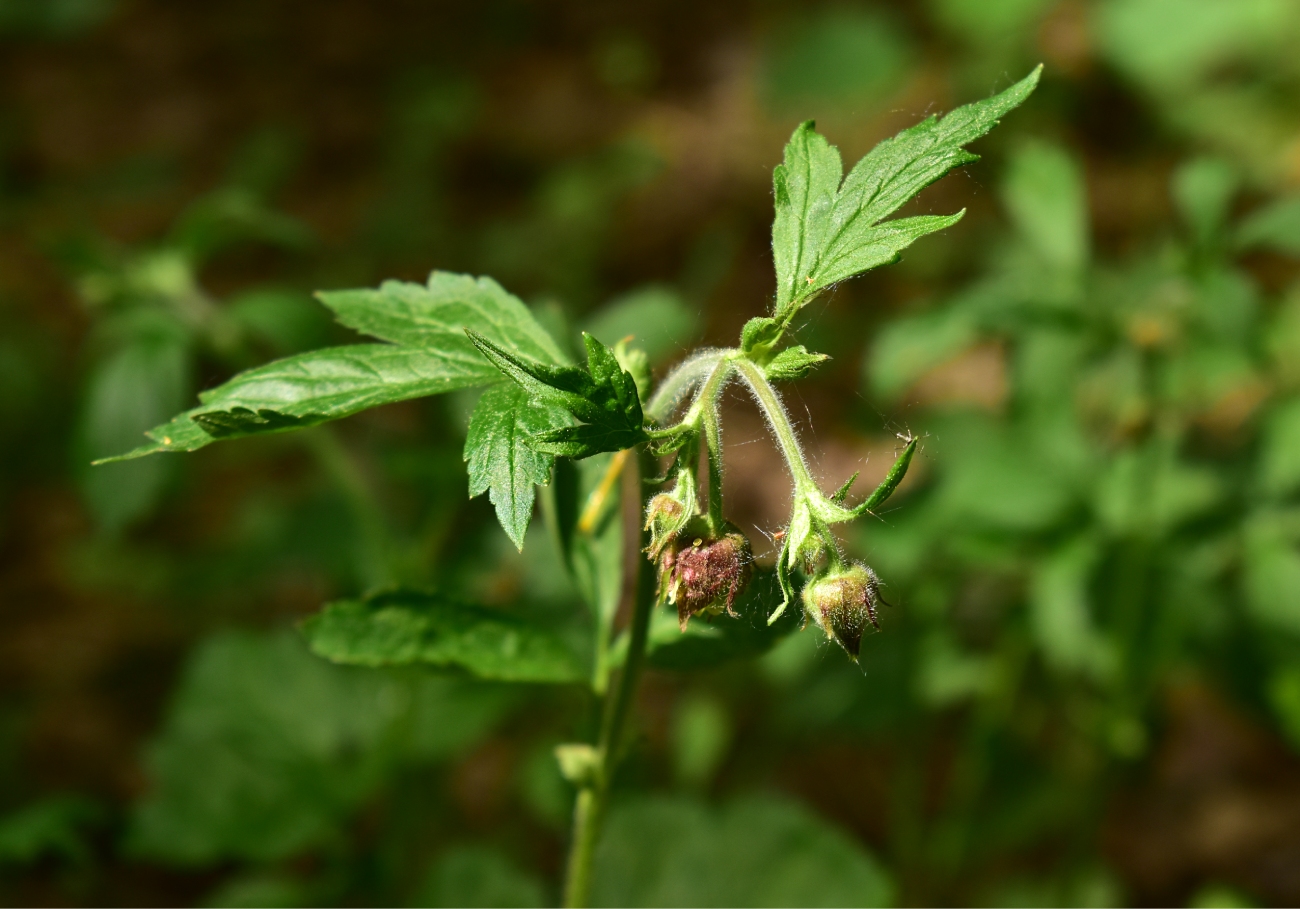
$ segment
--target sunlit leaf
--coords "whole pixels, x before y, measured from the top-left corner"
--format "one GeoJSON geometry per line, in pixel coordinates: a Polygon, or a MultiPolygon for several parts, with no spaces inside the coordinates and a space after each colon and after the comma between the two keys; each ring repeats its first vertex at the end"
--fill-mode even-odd
{"type": "Polygon", "coordinates": [[[524,536],[532,515],[536,485],[546,485],[550,479],[555,456],[535,449],[529,443],[533,437],[565,424],[564,413],[533,402],[526,390],[514,383],[504,383],[487,389],[478,401],[470,421],[464,451],[469,473],[469,493],[471,497],[487,492],[502,526],[517,548],[522,549],[524,536]]]}
{"type": "Polygon", "coordinates": [[[900,252],[918,238],[955,223],[963,215],[917,216],[887,221],[883,220],[931,183],[955,168],[978,158],[961,147],[985,134],[997,124],[999,118],[1023,102],[1038,84],[1041,66],[1020,82],[994,97],[956,109],[941,119],[934,116],[880,144],[857,163],[841,185],[842,167],[839,152],[814,130],[811,121],[798,126],[786,147],[784,162],[775,169],[773,177],[776,208],[772,237],[777,276],[776,316],[784,320],[828,285],[895,260],[900,252]]]}
{"type": "Polygon", "coordinates": [[[306,352],[241,373],[224,384],[200,394],[201,405],[146,433],[153,442],[111,460],[124,460],[163,451],[193,451],[219,439],[302,428],[351,415],[376,406],[499,381],[500,375],[467,338],[466,330],[476,330],[482,338],[529,352],[552,364],[563,362],[563,354],[522,304],[490,280],[435,271],[426,285],[387,281],[380,289],[328,292],[320,295],[346,325],[396,343],[351,345],[306,352]]]}

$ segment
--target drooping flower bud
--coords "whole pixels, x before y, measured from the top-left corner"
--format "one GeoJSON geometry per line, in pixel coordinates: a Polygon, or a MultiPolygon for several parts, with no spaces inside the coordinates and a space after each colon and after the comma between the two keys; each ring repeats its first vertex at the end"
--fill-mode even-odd
{"type": "Polygon", "coordinates": [[[715,615],[725,610],[735,617],[734,603],[749,583],[752,572],[752,550],[749,540],[733,525],[727,524],[721,537],[713,538],[708,535],[702,519],[697,519],[675,541],[666,547],[661,558],[661,580],[666,585],[669,602],[677,606],[680,627],[684,631],[691,616],[701,613],[715,615]]]}
{"type": "Polygon", "coordinates": [[[804,588],[803,597],[806,613],[830,638],[840,644],[856,662],[859,656],[862,637],[868,623],[880,630],[875,606],[879,598],[879,581],[873,570],[860,562],[832,570],[808,583],[804,588]]]}

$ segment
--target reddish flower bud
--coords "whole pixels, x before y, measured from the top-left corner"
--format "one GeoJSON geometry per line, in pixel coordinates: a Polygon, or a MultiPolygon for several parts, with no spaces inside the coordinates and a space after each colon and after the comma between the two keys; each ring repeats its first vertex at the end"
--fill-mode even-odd
{"type": "Polygon", "coordinates": [[[868,623],[880,630],[875,606],[879,598],[879,580],[872,569],[860,563],[855,563],[847,567],[835,569],[812,581],[804,588],[803,597],[806,613],[830,638],[840,644],[856,662],[859,656],[862,637],[868,623]]]}
{"type": "Polygon", "coordinates": [[[661,577],[667,588],[669,602],[677,606],[680,626],[684,631],[691,616],[702,613],[716,615],[724,610],[735,617],[734,603],[749,583],[752,571],[752,548],[747,538],[733,525],[726,525],[724,534],[718,538],[710,538],[705,531],[694,536],[691,531],[701,529],[702,519],[698,519],[664,551],[661,560],[661,577]]]}

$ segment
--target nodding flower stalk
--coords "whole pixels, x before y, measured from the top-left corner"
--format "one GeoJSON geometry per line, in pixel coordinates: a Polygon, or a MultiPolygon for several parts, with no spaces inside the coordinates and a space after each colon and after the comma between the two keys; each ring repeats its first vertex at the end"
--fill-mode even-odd
{"type": "MultiPolygon", "coordinates": [[[[792,594],[790,571],[798,567],[808,574],[815,573],[814,582],[845,569],[844,558],[830,529],[832,525],[858,518],[884,502],[903,479],[915,450],[916,440],[908,435],[905,447],[884,481],[866,501],[853,508],[844,508],[843,501],[856,478],[856,474],[830,498],[822,492],[811,475],[797,436],[779,396],[759,364],[742,357],[734,361],[736,369],[763,412],[787,464],[794,486],[791,516],[777,564],[777,572],[783,593],[783,601],[769,617],[769,624],[781,616],[788,605],[792,594]],[[825,570],[816,572],[824,558],[825,570]]],[[[822,619],[810,611],[808,616],[825,629],[822,619]]],[[[876,626],[873,597],[871,623],[876,626]]],[[[857,645],[849,650],[856,660],[857,645]]]]}
{"type": "Polygon", "coordinates": [[[654,434],[662,452],[676,452],[675,487],[654,497],[647,508],[646,525],[651,534],[650,556],[660,561],[661,590],[669,601],[677,604],[683,628],[692,613],[720,611],[715,590],[686,593],[682,579],[706,575],[727,590],[726,611],[749,575],[722,557],[724,552],[749,559],[749,542],[723,517],[721,436],[716,402],[733,376],[739,377],[762,410],[788,468],[794,488],[791,514],[776,568],[784,598],[769,617],[769,624],[781,616],[794,596],[792,573],[797,568],[810,578],[809,589],[822,582],[820,596],[805,599],[806,615],[857,659],[864,624],[878,627],[875,611],[878,582],[869,568],[846,563],[830,527],[858,518],[884,502],[901,481],[915,452],[916,440],[911,437],[883,483],[866,501],[851,509],[843,504],[856,475],[831,497],[823,493],[812,476],[792,423],[769,377],[770,364],[765,365],[742,349],[707,350],[688,359],[666,378],[649,402],[647,413],[660,423],[690,395],[691,403],[679,422],[654,434]],[[707,513],[699,514],[695,472],[702,448],[709,461],[707,513]],[[833,591],[844,589],[847,603],[861,601],[867,618],[859,622],[857,608],[827,606],[833,591]],[[704,571],[711,559],[731,567],[704,571]],[[870,584],[855,581],[863,570],[869,574],[870,584]],[[868,593],[858,597],[858,586],[868,593]]]}

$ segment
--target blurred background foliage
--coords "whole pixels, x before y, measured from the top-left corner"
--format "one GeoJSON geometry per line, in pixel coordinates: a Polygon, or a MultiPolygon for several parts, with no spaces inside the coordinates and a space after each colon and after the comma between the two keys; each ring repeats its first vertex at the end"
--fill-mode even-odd
{"type": "MultiPolygon", "coordinates": [[[[920,116],[984,96],[1045,61],[1043,88],[978,148],[985,159],[923,194],[918,211],[971,209],[966,221],[811,306],[803,338],[834,359],[794,393],[828,490],[855,469],[883,473],[900,430],[923,436],[923,453],[889,512],[845,541],[881,573],[893,606],[856,668],[807,631],[759,658],[693,674],[651,673],[642,696],[638,740],[598,859],[597,900],[616,905],[1249,905],[1300,902],[1300,56],[1300,7],[1291,0],[952,0],[820,3],[330,2],[0,0],[0,612],[0,901],[15,904],[539,906],[556,900],[571,797],[550,749],[586,734],[579,696],[422,673],[344,669],[309,655],[293,625],[325,601],[396,581],[430,586],[566,622],[582,607],[539,532],[517,556],[482,499],[468,500],[460,449],[473,395],[395,405],[328,428],[90,470],[89,459],[127,449],[206,387],[270,357],[347,339],[309,293],[442,269],[490,274],[527,299],[557,335],[638,336],[661,370],[695,342],[727,343],[772,295],[770,172],[793,125],[812,116],[850,160],[920,116]]],[[[729,508],[767,559],[790,493],[758,417],[738,398],[727,411],[729,508]]]]}

